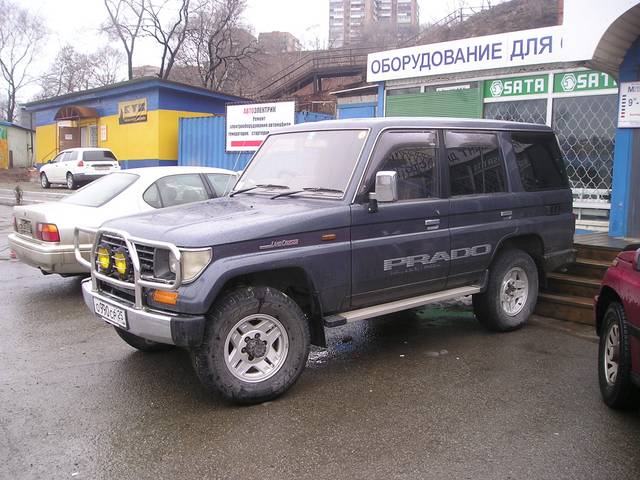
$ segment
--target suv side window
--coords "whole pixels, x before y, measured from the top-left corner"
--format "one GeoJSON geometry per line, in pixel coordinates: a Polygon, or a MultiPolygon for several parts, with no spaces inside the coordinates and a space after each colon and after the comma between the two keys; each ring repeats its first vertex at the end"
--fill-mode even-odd
{"type": "MultiPolygon", "coordinates": [[[[398,200],[412,200],[438,197],[436,172],[438,151],[437,135],[435,131],[399,131],[385,133],[382,138],[378,147],[378,163],[375,167],[375,172],[384,171],[397,171],[397,182],[398,200]]],[[[375,182],[375,174],[371,174],[369,179],[371,191],[375,182]]]]}
{"type": "Polygon", "coordinates": [[[164,177],[158,180],[145,191],[143,198],[148,204],[156,208],[166,207],[205,200],[209,198],[203,182],[199,174],[181,174],[164,177]]]}
{"type": "Polygon", "coordinates": [[[524,191],[531,192],[543,190],[568,188],[568,181],[564,161],[555,137],[552,133],[522,132],[513,132],[511,136],[514,151],[524,191]]]}
{"type": "Polygon", "coordinates": [[[458,131],[445,131],[445,143],[450,173],[450,195],[454,196],[488,194],[508,191],[505,168],[496,134],[458,131]]]}

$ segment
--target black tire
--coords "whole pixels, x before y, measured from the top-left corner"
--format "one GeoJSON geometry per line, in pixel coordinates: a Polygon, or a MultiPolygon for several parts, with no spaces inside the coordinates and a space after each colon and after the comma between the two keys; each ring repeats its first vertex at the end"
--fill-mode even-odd
{"type": "Polygon", "coordinates": [[[42,188],[46,189],[50,188],[50,183],[48,180],[48,178],[44,172],[43,171],[40,175],[40,181],[42,188]]]}
{"type": "Polygon", "coordinates": [[[617,302],[612,302],[607,308],[605,313],[599,342],[598,365],[598,372],[600,391],[605,404],[614,409],[632,409],[638,407],[640,400],[640,389],[631,381],[631,354],[629,342],[628,324],[623,306],[617,302]],[[617,353],[614,349],[610,352],[617,361],[617,373],[613,381],[608,382],[605,364],[608,340],[615,329],[618,333],[617,353]]]}
{"type": "Polygon", "coordinates": [[[74,176],[71,172],[68,172],[66,176],[66,180],[67,188],[70,190],[74,190],[76,189],[78,185],[76,180],[74,176]]]}
{"type": "Polygon", "coordinates": [[[537,301],[539,283],[537,267],[531,256],[522,250],[508,248],[497,253],[490,268],[488,283],[485,292],[473,296],[473,303],[475,315],[482,325],[491,331],[502,332],[512,331],[522,327],[533,312],[537,301]],[[511,291],[509,285],[515,285],[515,282],[508,283],[505,277],[515,271],[519,278],[523,278],[522,273],[526,274],[526,298],[521,302],[516,302],[512,311],[508,312],[502,301],[503,287],[507,292],[511,291]]]}
{"type": "Polygon", "coordinates": [[[173,348],[173,346],[148,340],[116,327],[114,327],[119,337],[132,347],[143,352],[155,352],[164,351],[173,348]]]}
{"type": "MultiPolygon", "coordinates": [[[[299,306],[289,297],[281,291],[268,287],[241,287],[226,294],[215,303],[207,316],[203,345],[191,351],[194,368],[199,379],[209,391],[218,392],[227,399],[237,403],[247,404],[264,402],[279,396],[290,388],[298,378],[305,367],[310,347],[310,334],[308,321],[299,306]],[[259,341],[269,335],[254,337],[255,327],[246,328],[246,336],[241,336],[240,329],[253,316],[258,318],[253,322],[261,322],[264,318],[276,320],[280,327],[277,332],[284,332],[273,345],[269,344],[253,357],[243,348],[241,353],[229,342],[233,335],[237,335],[238,344],[254,348],[249,342],[259,341]],[[233,352],[237,353],[240,363],[245,365],[267,359],[281,346],[288,341],[286,353],[272,364],[278,366],[265,380],[246,381],[238,377],[227,364],[233,352]]],[[[251,367],[246,374],[265,375],[261,370],[251,367]]]]}

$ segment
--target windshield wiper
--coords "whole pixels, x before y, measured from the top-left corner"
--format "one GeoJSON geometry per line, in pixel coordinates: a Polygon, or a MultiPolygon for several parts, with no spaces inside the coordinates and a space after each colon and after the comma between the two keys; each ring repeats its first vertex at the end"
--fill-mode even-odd
{"type": "Polygon", "coordinates": [[[319,187],[306,187],[302,189],[303,191],[314,192],[321,192],[330,193],[343,194],[344,192],[343,190],[331,188],[319,187]]]}
{"type": "Polygon", "coordinates": [[[250,187],[231,192],[231,194],[229,194],[229,198],[237,194],[244,193],[259,188],[283,189],[289,189],[289,187],[285,185],[269,184],[259,184],[252,187],[250,187]]]}
{"type": "Polygon", "coordinates": [[[304,192],[304,190],[290,190],[292,191],[284,192],[280,193],[271,197],[271,199],[277,199],[277,198],[289,196],[295,194],[304,192]]]}

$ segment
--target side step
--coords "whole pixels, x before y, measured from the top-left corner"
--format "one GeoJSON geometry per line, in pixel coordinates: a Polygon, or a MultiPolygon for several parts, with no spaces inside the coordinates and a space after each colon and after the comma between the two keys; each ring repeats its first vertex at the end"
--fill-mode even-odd
{"type": "Polygon", "coordinates": [[[325,327],[337,327],[349,323],[405,310],[422,306],[426,304],[442,301],[464,296],[480,293],[481,288],[477,286],[471,286],[467,287],[461,287],[405,299],[373,306],[341,313],[323,318],[325,327]]]}

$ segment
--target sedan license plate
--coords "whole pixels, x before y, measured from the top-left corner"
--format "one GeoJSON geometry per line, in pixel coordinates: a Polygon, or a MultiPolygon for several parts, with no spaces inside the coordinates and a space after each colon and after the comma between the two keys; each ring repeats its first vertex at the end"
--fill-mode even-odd
{"type": "Polygon", "coordinates": [[[20,219],[17,224],[17,231],[18,233],[23,235],[30,236],[32,235],[31,222],[32,221],[21,219],[20,219]]]}
{"type": "Polygon", "coordinates": [[[94,299],[94,310],[96,315],[107,322],[124,329],[128,329],[126,310],[111,305],[95,298],[94,299]]]}

